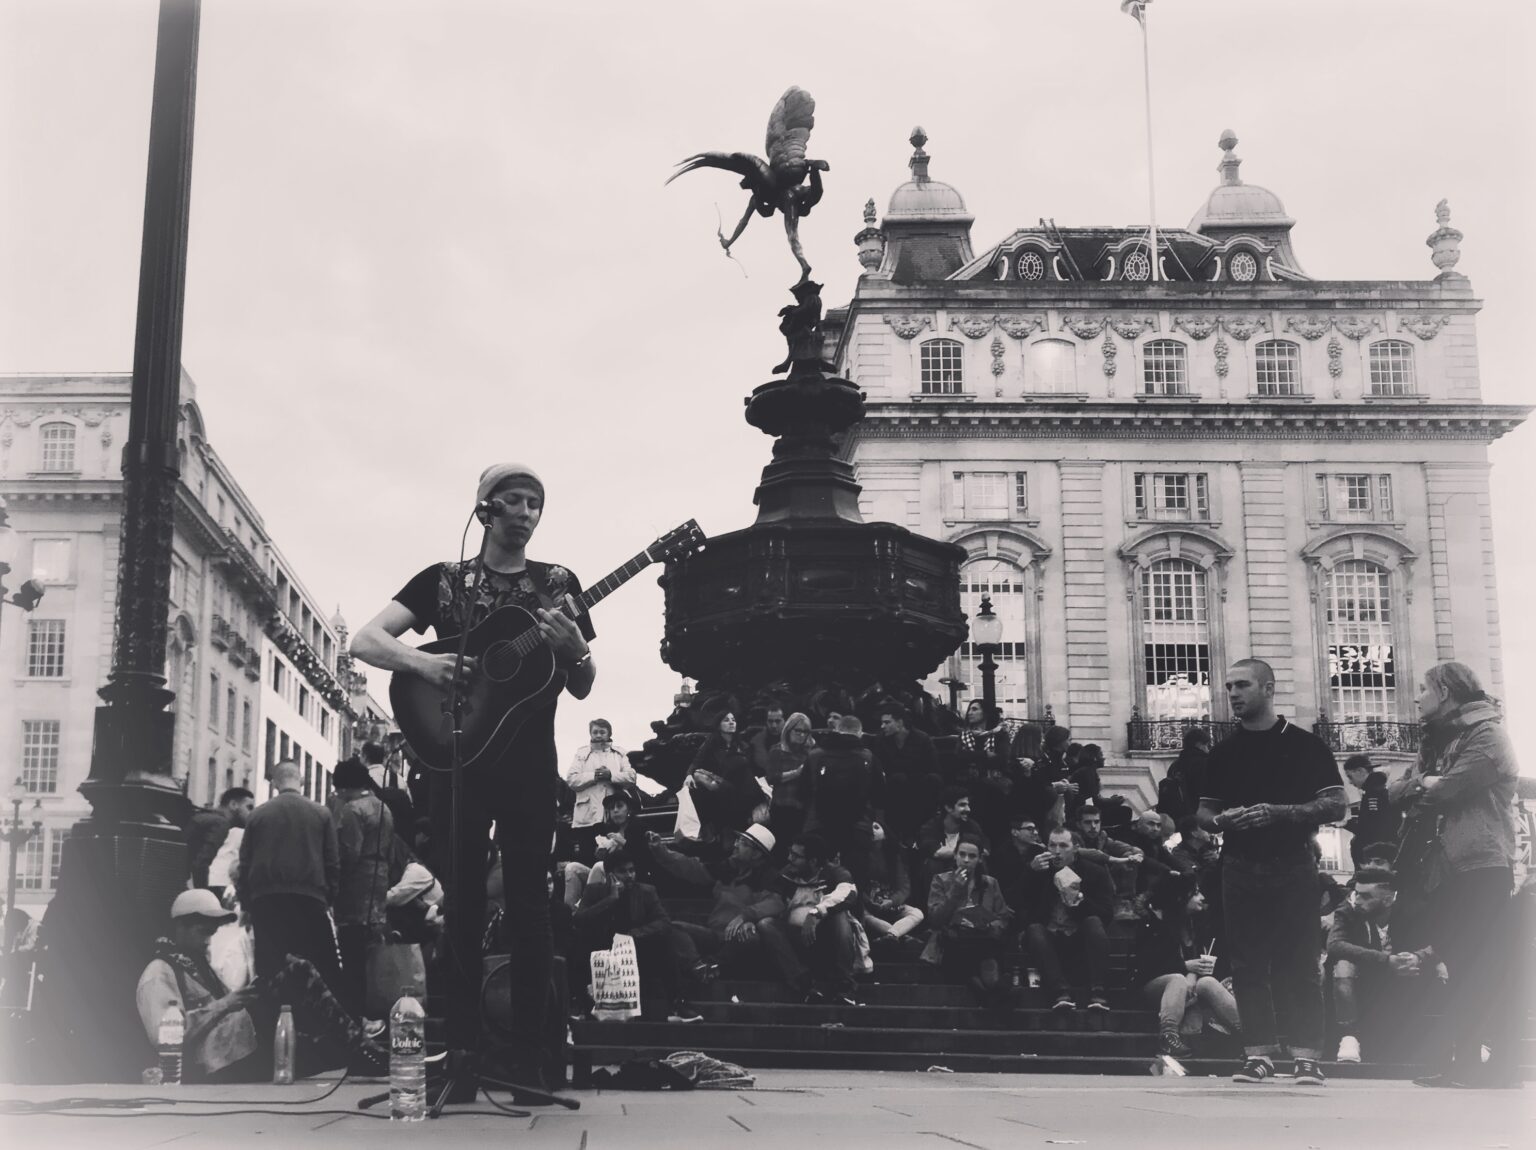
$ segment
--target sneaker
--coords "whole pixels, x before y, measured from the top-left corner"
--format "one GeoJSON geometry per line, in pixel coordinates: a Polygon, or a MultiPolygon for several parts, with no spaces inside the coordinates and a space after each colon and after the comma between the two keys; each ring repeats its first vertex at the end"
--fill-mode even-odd
{"type": "Polygon", "coordinates": [[[1065,992],[1058,995],[1052,1007],[1053,1010],[1062,1012],[1076,1010],[1077,1004],[1070,994],[1065,992]]]}
{"type": "Polygon", "coordinates": [[[1351,1063],[1358,1064],[1361,1060],[1361,1052],[1358,1040],[1355,1036],[1345,1035],[1341,1037],[1335,1061],[1339,1063],[1351,1063]]]}
{"type": "Polygon", "coordinates": [[[1244,1062],[1240,1068],[1232,1077],[1232,1081],[1244,1083],[1263,1083],[1273,1078],[1274,1074],[1273,1064],[1269,1058],[1261,1056],[1249,1056],[1244,1062]]]}
{"type": "Polygon", "coordinates": [[[1110,1011],[1110,1005],[1108,1001],[1102,994],[1095,993],[1091,996],[1086,1008],[1091,1011],[1106,1012],[1110,1011]]]}
{"type": "Polygon", "coordinates": [[[368,1038],[377,1038],[386,1031],[387,1024],[386,1020],[382,1019],[364,1019],[364,1031],[368,1038]]]}
{"type": "Polygon", "coordinates": [[[1160,1035],[1158,1051],[1159,1055],[1166,1056],[1176,1059],[1187,1058],[1191,1052],[1189,1047],[1177,1031],[1165,1031],[1160,1035]]]}
{"type": "Polygon", "coordinates": [[[390,1056],[389,1051],[371,1038],[367,1038],[350,1052],[348,1059],[348,1070],[353,1077],[377,1078],[389,1076],[390,1056]]]}
{"type": "Polygon", "coordinates": [[[703,1021],[703,1017],[698,1010],[685,1001],[679,1000],[673,1007],[668,1016],[668,1021],[675,1023],[698,1023],[703,1021]]]}
{"type": "Polygon", "coordinates": [[[1296,1057],[1294,1061],[1293,1078],[1297,1085],[1320,1087],[1326,1085],[1326,1079],[1317,1060],[1296,1057]]]}

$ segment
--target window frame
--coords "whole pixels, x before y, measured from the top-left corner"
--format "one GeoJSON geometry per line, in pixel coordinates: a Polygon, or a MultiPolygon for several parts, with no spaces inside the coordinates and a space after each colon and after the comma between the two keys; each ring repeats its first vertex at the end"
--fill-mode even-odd
{"type": "Polygon", "coordinates": [[[78,445],[78,429],[74,423],[64,420],[51,420],[38,428],[38,473],[55,474],[79,474],[78,445]],[[60,447],[58,458],[51,460],[51,447],[60,447]],[[67,435],[54,436],[49,433],[67,431],[67,435]]]}
{"type": "Polygon", "coordinates": [[[1167,397],[1186,398],[1194,394],[1190,380],[1188,348],[1182,341],[1164,338],[1147,341],[1141,348],[1142,386],[1139,394],[1144,397],[1160,398],[1167,397]]]}
{"type": "Polygon", "coordinates": [[[1176,465],[1163,470],[1133,471],[1130,476],[1129,522],[1136,524],[1179,523],[1210,525],[1218,520],[1211,494],[1212,486],[1209,472],[1201,469],[1182,469],[1176,465]],[[1182,510],[1169,507],[1157,507],[1161,482],[1176,478],[1184,481],[1186,505],[1182,510]]]}
{"type": "Polygon", "coordinates": [[[29,679],[52,681],[68,680],[68,653],[69,629],[65,618],[28,618],[27,623],[27,634],[23,652],[23,677],[29,679]],[[55,653],[45,634],[57,634],[57,673],[49,672],[55,653]],[[44,649],[45,644],[51,649],[44,649]]]}
{"type": "Polygon", "coordinates": [[[1312,522],[1326,524],[1396,524],[1396,506],[1393,490],[1393,474],[1389,472],[1320,472],[1314,472],[1312,522]],[[1363,490],[1368,500],[1367,507],[1356,509],[1346,505],[1346,492],[1352,483],[1363,490]]]}
{"type": "Polygon", "coordinates": [[[959,341],[942,336],[922,341],[918,348],[918,376],[919,394],[926,396],[958,396],[967,394],[965,387],[964,345],[959,341]]]}
{"type": "Polygon", "coordinates": [[[1038,339],[1026,345],[1023,350],[1024,368],[1024,395],[1071,396],[1085,394],[1078,382],[1078,347],[1072,341],[1054,338],[1038,339]],[[1050,349],[1048,356],[1059,357],[1058,368],[1062,362],[1067,368],[1066,372],[1056,371],[1048,381],[1035,367],[1036,360],[1046,348],[1050,349]],[[1055,386],[1040,386],[1043,380],[1055,386]]]}
{"type": "Polygon", "coordinates": [[[62,721],[57,719],[23,719],[21,725],[20,778],[27,793],[37,795],[57,795],[62,753],[62,721]],[[51,741],[33,741],[31,735],[49,736],[49,731],[31,729],[52,726],[51,741]],[[51,750],[51,763],[48,754],[51,750]]]}
{"type": "Polygon", "coordinates": [[[1421,394],[1418,387],[1416,357],[1413,345],[1403,340],[1386,339],[1373,341],[1367,348],[1366,398],[1376,399],[1413,398],[1421,394]]]}
{"type": "Polygon", "coordinates": [[[30,541],[30,577],[49,587],[73,586],[76,581],[76,541],[74,536],[54,535],[33,536],[30,541]],[[39,573],[38,551],[39,547],[50,544],[59,544],[65,549],[64,573],[56,577],[45,577],[39,573]]]}
{"type": "Polygon", "coordinates": [[[1277,338],[1260,340],[1253,346],[1254,396],[1261,398],[1296,398],[1304,395],[1301,346],[1297,341],[1277,338]],[[1266,356],[1266,349],[1282,350],[1289,363],[1284,365],[1266,356]],[[1289,366],[1289,380],[1278,378],[1280,366],[1289,366]],[[1277,378],[1265,379],[1266,372],[1277,378]]]}

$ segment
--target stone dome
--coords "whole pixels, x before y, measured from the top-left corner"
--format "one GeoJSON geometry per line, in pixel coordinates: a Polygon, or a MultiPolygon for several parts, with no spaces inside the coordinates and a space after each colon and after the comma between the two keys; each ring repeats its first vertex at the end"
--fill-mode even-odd
{"type": "Polygon", "coordinates": [[[1235,134],[1229,129],[1222,134],[1219,144],[1224,153],[1218,168],[1224,180],[1212,193],[1190,222],[1189,231],[1200,232],[1215,228],[1288,228],[1296,222],[1287,215],[1278,196],[1264,188],[1243,183],[1238,174],[1241,160],[1232,152],[1238,142],[1235,134]]]}
{"type": "Polygon", "coordinates": [[[899,186],[892,194],[884,220],[942,220],[968,223],[973,220],[960,193],[950,185],[930,179],[928,173],[929,156],[922,149],[928,138],[922,128],[913,129],[910,141],[915,149],[909,163],[914,176],[911,180],[899,186]]]}

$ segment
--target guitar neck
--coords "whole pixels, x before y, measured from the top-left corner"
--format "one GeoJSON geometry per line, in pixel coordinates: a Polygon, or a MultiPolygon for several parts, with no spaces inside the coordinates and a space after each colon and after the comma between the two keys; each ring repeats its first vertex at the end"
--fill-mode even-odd
{"type": "MultiPolygon", "coordinates": [[[[589,612],[590,608],[617,589],[651,564],[652,560],[647,548],[573,599],[576,609],[572,617],[577,618],[589,612]]],[[[542,634],[536,626],[523,632],[513,641],[515,650],[525,655],[543,642],[542,634]]]]}

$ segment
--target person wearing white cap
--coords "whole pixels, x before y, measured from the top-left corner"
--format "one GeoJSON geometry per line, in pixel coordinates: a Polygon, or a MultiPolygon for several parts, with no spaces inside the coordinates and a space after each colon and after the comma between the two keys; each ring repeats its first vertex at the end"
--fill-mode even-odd
{"type": "MultiPolygon", "coordinates": [[[[486,842],[493,821],[501,854],[511,952],[514,1080],[537,1088],[542,1080],[539,1027],[545,1012],[553,955],[546,881],[555,828],[559,772],[554,737],[555,702],[529,715],[500,760],[464,774],[463,812],[454,871],[449,870],[451,774],[437,771],[430,773],[429,812],[433,824],[434,870],[441,875],[457,873],[456,918],[448,924],[456,959],[446,964],[449,1048],[473,1051],[479,1044],[480,947],[485,906],[486,842]]],[[[503,462],[484,469],[476,489],[476,513],[489,529],[482,571],[475,561],[436,563],[415,575],[354,638],[351,652],[365,663],[393,672],[410,672],[444,688],[452,685],[455,655],[420,652],[399,639],[409,629],[423,634],[430,626],[439,640],[456,638],[507,604],[531,612],[566,679],[566,691],[579,700],[591,693],[596,671],[589,644],[596,637],[587,613],[574,620],[555,608],[581,593],[581,583],[567,567],[527,559],[526,549],[544,511],[545,485],[530,466],[503,462]]],[[[475,659],[465,659],[466,674],[476,673],[475,659]]]]}
{"type": "Polygon", "coordinates": [[[387,1071],[388,1053],[367,1037],[360,1023],[339,1004],[312,963],[290,955],[276,974],[230,992],[208,961],[209,943],[215,931],[236,918],[209,889],[191,889],[178,894],[170,910],[171,934],[157,941],[154,954],[137,983],[136,1003],[149,1043],[156,1043],[161,1019],[174,1002],[184,1014],[183,1071],[185,1082],[267,1081],[272,1076],[273,1038],[281,1005],[292,1006],[299,1035],[298,1073],[309,1074],[347,1062],[357,1074],[378,1075],[387,1071]]]}

